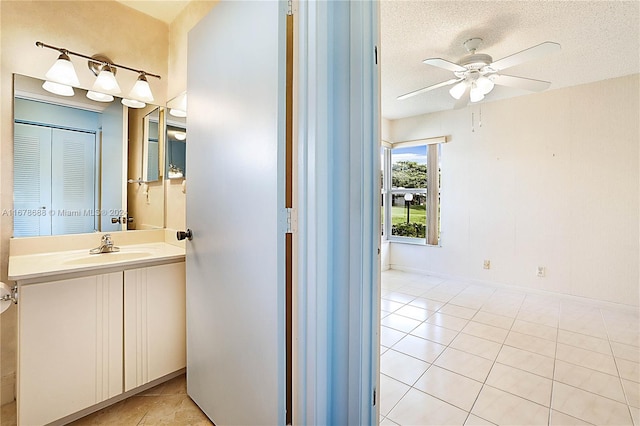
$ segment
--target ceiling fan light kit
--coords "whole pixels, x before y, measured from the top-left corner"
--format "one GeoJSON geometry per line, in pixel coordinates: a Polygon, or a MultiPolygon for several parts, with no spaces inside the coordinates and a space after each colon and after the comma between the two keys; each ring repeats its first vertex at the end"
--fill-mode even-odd
{"type": "Polygon", "coordinates": [[[550,82],[500,74],[501,70],[532,60],[537,59],[557,51],[561,48],[559,44],[554,42],[545,42],[493,62],[491,55],[476,52],[482,42],[482,38],[470,38],[462,44],[469,54],[456,63],[451,62],[441,58],[426,58],[423,63],[453,72],[456,78],[398,96],[399,101],[432,90],[452,84],[455,84],[449,91],[450,95],[457,100],[456,108],[464,107],[468,102],[478,102],[491,92],[496,84],[511,87],[532,91],[540,91],[545,90],[550,86],[550,82]]]}

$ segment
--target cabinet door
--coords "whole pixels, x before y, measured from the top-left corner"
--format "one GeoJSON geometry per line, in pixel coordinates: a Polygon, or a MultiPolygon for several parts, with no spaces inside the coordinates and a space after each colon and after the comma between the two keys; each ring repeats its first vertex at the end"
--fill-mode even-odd
{"type": "Polygon", "coordinates": [[[119,272],[88,277],[21,286],[19,308],[18,424],[26,425],[46,424],[122,393],[122,352],[123,348],[122,323],[123,273],[119,272]]]}
{"type": "Polygon", "coordinates": [[[186,363],[185,284],[185,263],[177,263],[125,271],[125,309],[124,313],[125,341],[125,391],[127,391],[185,367],[186,363]]]}

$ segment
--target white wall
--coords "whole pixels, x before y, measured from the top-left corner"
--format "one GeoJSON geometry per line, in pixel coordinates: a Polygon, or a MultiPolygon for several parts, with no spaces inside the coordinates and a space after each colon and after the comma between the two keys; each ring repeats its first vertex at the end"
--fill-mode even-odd
{"type": "Polygon", "coordinates": [[[442,247],[431,247],[392,243],[390,250],[390,266],[474,280],[503,283],[633,305],[639,305],[639,179],[640,146],[639,74],[625,77],[500,101],[484,103],[456,111],[448,111],[392,121],[390,131],[393,142],[444,135],[450,136],[451,142],[442,146],[442,247]],[[546,278],[536,278],[536,266],[546,266],[546,278]],[[483,270],[483,259],[491,260],[491,270],[483,270]]]}

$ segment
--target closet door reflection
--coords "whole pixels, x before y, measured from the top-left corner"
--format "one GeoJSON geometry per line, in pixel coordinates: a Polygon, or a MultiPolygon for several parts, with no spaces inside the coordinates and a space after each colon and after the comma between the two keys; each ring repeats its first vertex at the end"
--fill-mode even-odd
{"type": "Polygon", "coordinates": [[[97,172],[95,167],[96,145],[96,135],[92,133],[54,128],[39,125],[16,123],[14,129],[14,212],[19,213],[14,216],[14,237],[52,235],[92,232],[96,229],[96,182],[97,172]]]}

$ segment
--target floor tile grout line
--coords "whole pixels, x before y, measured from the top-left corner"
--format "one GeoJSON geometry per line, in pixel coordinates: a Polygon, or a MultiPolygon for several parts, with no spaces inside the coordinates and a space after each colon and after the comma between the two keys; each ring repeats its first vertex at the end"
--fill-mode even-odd
{"type": "Polygon", "coordinates": [[[632,425],[634,422],[631,406],[631,402],[626,390],[620,370],[618,366],[618,362],[615,356],[611,342],[609,328],[605,319],[601,307],[599,310],[603,324],[604,324],[606,335],[607,333],[607,342],[609,343],[609,347],[611,351],[613,360],[616,370],[618,374],[618,378],[626,402],[628,414],[631,419],[632,425]]]}
{"type": "MultiPolygon", "coordinates": [[[[408,388],[402,395],[394,405],[390,408],[385,416],[385,417],[389,418],[389,415],[406,395],[412,387],[410,385],[408,388]]],[[[385,376],[386,376],[394,380],[406,385],[406,384],[392,377],[385,374],[385,376]]],[[[396,422],[392,419],[389,419],[392,421],[396,422]]],[[[382,374],[384,373],[379,373],[382,374]]]]}
{"type": "Polygon", "coordinates": [[[551,425],[551,417],[554,410],[553,403],[553,396],[556,380],[555,381],[556,371],[556,367],[558,347],[558,342],[560,326],[560,314],[561,304],[559,304],[558,309],[558,317],[556,329],[556,338],[554,355],[553,360],[553,364],[551,384],[551,388],[549,396],[549,405],[548,424],[551,425]]]}
{"type": "MultiPolygon", "coordinates": [[[[483,382],[482,386],[471,407],[469,411],[467,418],[471,415],[476,404],[486,385],[487,386],[492,387],[486,383],[494,367],[498,357],[504,346],[504,342],[506,342],[506,340],[515,322],[515,317],[513,321],[509,330],[496,356],[483,382]]],[[[521,300],[520,307],[524,301],[524,296],[522,302],[521,300]]],[[[465,424],[466,422],[468,420],[465,420],[465,424]]],[[[517,313],[516,316],[517,318],[517,313]]]]}

